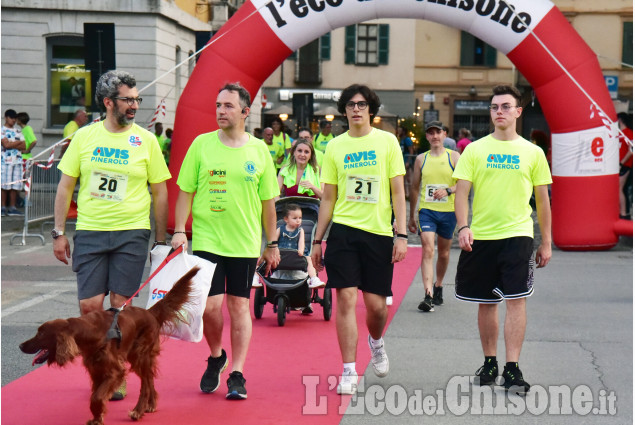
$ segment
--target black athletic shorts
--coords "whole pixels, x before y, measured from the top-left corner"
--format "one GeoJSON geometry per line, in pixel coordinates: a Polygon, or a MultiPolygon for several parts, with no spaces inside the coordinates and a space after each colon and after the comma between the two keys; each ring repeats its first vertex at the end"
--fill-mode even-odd
{"type": "Polygon", "coordinates": [[[193,251],[193,254],[217,264],[212,280],[212,284],[208,296],[212,296],[226,293],[231,295],[250,299],[251,287],[253,278],[258,258],[230,257],[223,256],[204,251],[193,251]]]}
{"type": "Polygon", "coordinates": [[[534,279],[533,238],[527,237],[514,237],[500,240],[474,240],[471,252],[461,251],[455,281],[455,297],[461,300],[480,303],[499,303],[505,299],[512,299],[528,297],[533,293],[533,285],[534,279]]]}
{"type": "Polygon", "coordinates": [[[324,258],[328,279],[327,287],[336,288],[358,287],[362,291],[384,296],[392,296],[391,288],[393,273],[392,255],[393,247],[393,237],[379,235],[333,222],[328,238],[324,258]]]}

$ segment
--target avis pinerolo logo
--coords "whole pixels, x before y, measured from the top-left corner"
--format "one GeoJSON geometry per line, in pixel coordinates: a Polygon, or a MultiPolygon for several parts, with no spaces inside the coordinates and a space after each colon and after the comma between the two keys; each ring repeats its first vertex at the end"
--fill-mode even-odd
{"type": "Polygon", "coordinates": [[[344,169],[349,169],[362,167],[369,166],[373,166],[377,164],[376,158],[376,154],[374,150],[364,151],[359,152],[349,153],[344,156],[344,169]]]}

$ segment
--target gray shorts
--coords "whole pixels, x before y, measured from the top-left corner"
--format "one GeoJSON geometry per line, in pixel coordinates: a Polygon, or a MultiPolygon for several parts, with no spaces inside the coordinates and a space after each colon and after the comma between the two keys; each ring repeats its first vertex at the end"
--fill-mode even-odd
{"type": "Polygon", "coordinates": [[[148,244],[151,233],[147,228],[121,231],[94,231],[80,230],[75,233],[72,257],[72,270],[77,273],[78,297],[81,301],[102,294],[106,294],[110,291],[126,297],[132,296],[139,287],[148,255],[148,244]]]}

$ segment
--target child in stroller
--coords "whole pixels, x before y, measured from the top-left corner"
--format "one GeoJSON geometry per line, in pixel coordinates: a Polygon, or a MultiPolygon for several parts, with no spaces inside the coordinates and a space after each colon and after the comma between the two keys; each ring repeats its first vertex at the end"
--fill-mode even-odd
{"type": "Polygon", "coordinates": [[[309,288],[312,289],[326,286],[326,284],[320,280],[309,256],[311,248],[305,245],[305,238],[304,229],[301,227],[302,223],[302,211],[299,205],[291,203],[285,205],[283,218],[285,225],[278,227],[276,235],[278,242],[279,249],[292,249],[297,251],[299,256],[304,256],[307,260],[307,272],[309,276],[309,288]]]}

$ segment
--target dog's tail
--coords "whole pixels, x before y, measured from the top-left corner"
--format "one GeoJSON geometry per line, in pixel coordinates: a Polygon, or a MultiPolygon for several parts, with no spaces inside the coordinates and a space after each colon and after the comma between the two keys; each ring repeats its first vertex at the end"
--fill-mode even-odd
{"type": "Polygon", "coordinates": [[[159,301],[148,310],[156,319],[160,326],[167,324],[175,325],[180,321],[185,321],[180,312],[183,305],[188,302],[192,291],[192,279],[198,272],[200,268],[195,266],[177,281],[170,291],[159,301]]]}

